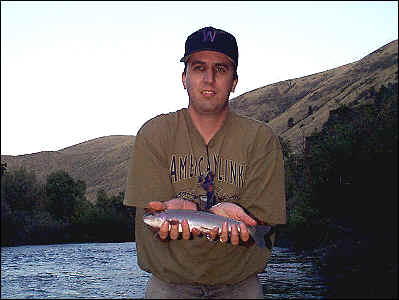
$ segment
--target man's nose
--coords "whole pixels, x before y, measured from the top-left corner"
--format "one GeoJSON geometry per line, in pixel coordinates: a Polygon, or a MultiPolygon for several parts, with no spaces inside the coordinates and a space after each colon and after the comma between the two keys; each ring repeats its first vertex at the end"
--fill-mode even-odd
{"type": "Polygon", "coordinates": [[[204,72],[204,81],[208,83],[213,83],[215,80],[215,71],[212,69],[210,68],[204,72]]]}

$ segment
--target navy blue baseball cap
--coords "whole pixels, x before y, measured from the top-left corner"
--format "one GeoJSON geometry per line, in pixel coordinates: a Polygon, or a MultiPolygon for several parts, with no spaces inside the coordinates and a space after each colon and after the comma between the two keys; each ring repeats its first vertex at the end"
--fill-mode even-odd
{"type": "Polygon", "coordinates": [[[185,43],[185,52],[183,56],[180,61],[182,62],[186,62],[192,53],[205,50],[216,51],[224,54],[228,56],[232,61],[236,69],[238,65],[238,48],[237,43],[235,37],[231,34],[223,30],[210,27],[205,27],[191,34],[187,39],[185,43]]]}

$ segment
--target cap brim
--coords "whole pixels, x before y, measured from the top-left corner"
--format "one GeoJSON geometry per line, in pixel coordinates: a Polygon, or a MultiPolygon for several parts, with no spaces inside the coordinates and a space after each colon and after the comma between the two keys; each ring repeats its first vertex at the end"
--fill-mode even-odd
{"type": "Polygon", "coordinates": [[[186,62],[188,59],[190,55],[189,55],[182,57],[180,60],[180,62],[186,62]]]}
{"type": "Polygon", "coordinates": [[[187,62],[187,61],[191,55],[197,52],[204,51],[212,51],[221,53],[225,55],[233,64],[235,67],[235,63],[234,61],[231,57],[220,51],[210,48],[204,48],[206,49],[202,49],[195,51],[194,51],[187,55],[183,56],[180,60],[180,62],[187,62]]]}

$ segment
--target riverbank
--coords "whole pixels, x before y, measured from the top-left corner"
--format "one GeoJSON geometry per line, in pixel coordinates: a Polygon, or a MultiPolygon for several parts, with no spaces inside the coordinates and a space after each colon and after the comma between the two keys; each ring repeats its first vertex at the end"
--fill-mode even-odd
{"type": "Polygon", "coordinates": [[[391,247],[386,244],[382,245],[369,240],[362,240],[350,238],[346,238],[326,247],[312,250],[312,254],[319,259],[315,261],[315,265],[320,275],[326,282],[328,286],[327,298],[343,298],[389,299],[398,298],[398,275],[397,252],[393,252],[391,247]]]}
{"type": "Polygon", "coordinates": [[[336,299],[341,298],[392,299],[398,298],[398,247],[394,229],[387,230],[387,227],[370,226],[364,230],[340,227],[340,232],[333,230],[329,232],[325,231],[325,239],[308,238],[304,235],[300,237],[294,235],[283,230],[276,238],[276,245],[280,247],[286,247],[301,257],[314,257],[314,267],[326,283],[327,289],[326,298],[336,299]]]}

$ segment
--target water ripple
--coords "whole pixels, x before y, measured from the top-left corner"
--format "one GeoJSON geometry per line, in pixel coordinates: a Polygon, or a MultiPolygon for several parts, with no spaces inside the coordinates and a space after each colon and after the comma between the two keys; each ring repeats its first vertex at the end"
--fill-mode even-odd
{"type": "MultiPolygon", "coordinates": [[[[92,243],[90,244],[71,244],[5,247],[1,247],[1,298],[56,298],[60,299],[75,298],[143,298],[145,285],[150,275],[138,268],[137,264],[135,243],[92,243]]],[[[325,285],[315,271],[312,264],[313,257],[298,257],[294,253],[282,248],[274,248],[270,262],[265,271],[258,276],[263,286],[265,298],[286,298],[290,299],[301,298],[321,298],[325,290],[325,285]]]]}

